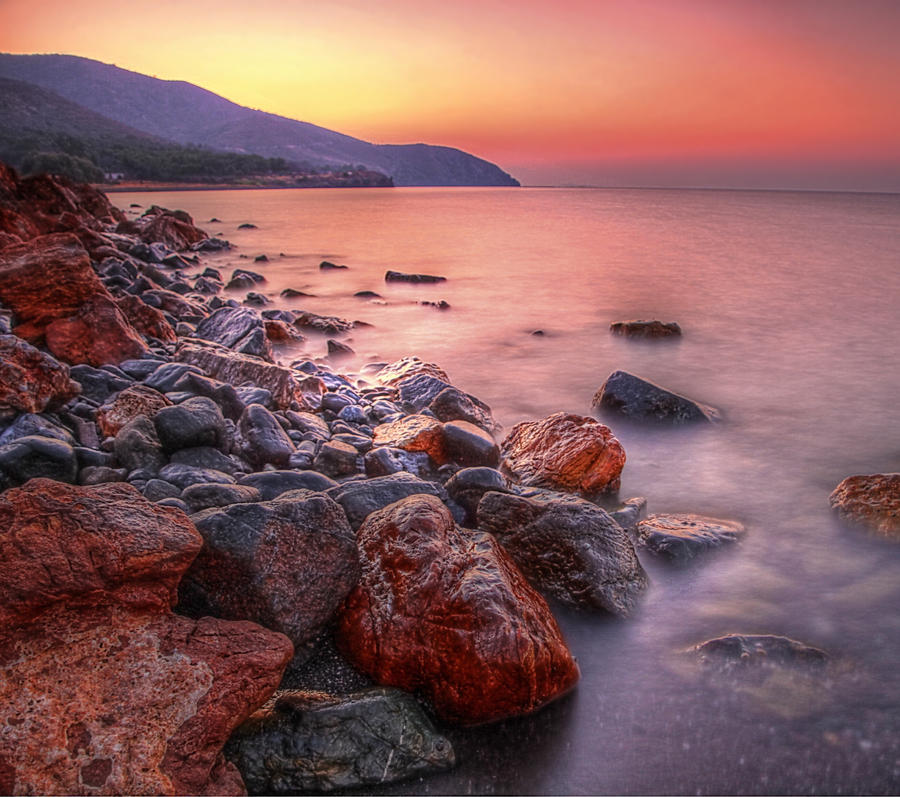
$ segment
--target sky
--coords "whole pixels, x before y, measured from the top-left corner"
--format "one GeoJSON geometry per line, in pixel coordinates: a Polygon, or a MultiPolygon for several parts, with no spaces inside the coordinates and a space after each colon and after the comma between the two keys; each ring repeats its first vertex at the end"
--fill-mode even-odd
{"type": "Polygon", "coordinates": [[[193,82],[243,105],[306,121],[376,143],[424,142],[457,147],[493,161],[528,185],[662,185],[836,189],[900,191],[900,0],[252,0],[154,0],[150,3],[109,0],[0,0],[0,52],[65,53],[88,57],[156,77],[193,82]]]}

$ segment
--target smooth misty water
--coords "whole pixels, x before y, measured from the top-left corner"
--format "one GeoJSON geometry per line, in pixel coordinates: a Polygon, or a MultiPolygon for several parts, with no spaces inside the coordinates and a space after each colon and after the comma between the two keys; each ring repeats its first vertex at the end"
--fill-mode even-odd
{"type": "MultiPolygon", "coordinates": [[[[559,610],[557,614],[584,676],[575,693],[532,717],[452,735],[462,762],[450,773],[390,788],[395,793],[897,793],[900,779],[900,546],[840,526],[828,511],[828,494],[846,475],[900,470],[900,196],[691,191],[502,189],[396,189],[117,194],[115,202],[186,208],[209,232],[220,231],[240,248],[209,260],[224,271],[238,266],[263,271],[276,304],[370,322],[346,338],[360,357],[339,365],[347,373],[367,362],[414,354],[442,365],[457,385],[487,401],[505,426],[561,410],[589,414],[592,395],[611,371],[623,368],[722,409],[726,420],[715,427],[645,428],[606,418],[628,451],[620,496],[646,495],[650,512],[685,511],[738,519],[749,528],[745,543],[677,569],[641,555],[653,582],[636,617],[625,622],[559,610]],[[784,634],[827,649],[835,659],[827,677],[784,672],[763,681],[716,681],[690,664],[680,650],[728,632],[784,634]],[[681,341],[650,343],[617,339],[607,332],[610,321],[637,317],[679,321],[685,333],[681,341]],[[445,275],[446,284],[412,286],[383,283],[386,268],[445,275]],[[286,286],[308,291],[316,298],[284,302],[277,295],[286,286]],[[319,272],[322,258],[350,266],[347,271],[319,272]],[[380,293],[382,304],[352,297],[364,288],[380,293]],[[453,308],[443,312],[414,302],[442,299],[453,308]],[[241,222],[255,222],[257,230],[236,230],[241,222]],[[253,263],[264,252],[271,262],[253,263]]],[[[315,357],[325,354],[325,337],[315,337],[300,350],[315,357]]]]}

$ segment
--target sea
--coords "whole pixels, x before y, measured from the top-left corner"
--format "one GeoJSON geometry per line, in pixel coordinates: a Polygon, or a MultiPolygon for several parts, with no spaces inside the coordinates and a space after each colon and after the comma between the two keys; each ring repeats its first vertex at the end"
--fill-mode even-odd
{"type": "MultiPolygon", "coordinates": [[[[610,373],[621,368],[721,410],[721,423],[675,427],[637,424],[602,415],[627,450],[620,497],[645,496],[649,513],[686,512],[740,521],[748,531],[742,542],[677,566],[639,552],[651,582],[635,615],[625,620],[552,607],[583,674],[576,691],[532,716],[469,730],[448,729],[459,759],[453,771],[378,789],[389,794],[893,794],[900,792],[900,544],[841,524],[829,510],[829,493],[848,475],[900,471],[900,195],[877,194],[618,189],[470,188],[255,190],[112,194],[114,203],[134,214],[153,204],[187,210],[199,226],[232,242],[234,249],[203,260],[228,276],[235,267],[260,272],[271,305],[366,322],[340,338],[356,353],[331,365],[354,378],[369,364],[414,355],[442,366],[458,387],[486,401],[505,428],[563,410],[590,416],[592,397],[610,373]],[[826,670],[770,668],[723,676],[698,665],[689,649],[708,639],[728,633],[785,635],[829,652],[826,670]],[[626,318],[677,321],[684,334],[675,340],[639,341],[613,336],[609,324],[626,318]],[[416,285],[384,282],[386,270],[445,276],[446,282],[416,285]],[[288,300],[278,294],[287,287],[311,295],[288,300]],[[321,271],[323,259],[348,268],[321,271]]],[[[314,335],[279,354],[283,361],[326,358],[327,336],[314,335]]]]}

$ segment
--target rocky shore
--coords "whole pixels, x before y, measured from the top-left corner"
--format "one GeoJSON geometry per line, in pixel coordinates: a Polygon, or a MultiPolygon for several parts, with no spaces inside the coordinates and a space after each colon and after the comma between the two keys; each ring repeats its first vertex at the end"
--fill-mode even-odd
{"type": "MultiPolygon", "coordinates": [[[[626,453],[610,428],[591,417],[562,413],[518,424],[503,436],[487,404],[457,388],[439,365],[411,357],[342,374],[337,339],[330,359],[289,361],[289,345],[307,335],[341,336],[353,323],[298,310],[256,309],[265,274],[239,269],[226,277],[203,258],[230,245],[198,228],[186,213],[153,207],[131,220],[91,187],[45,176],[23,180],[0,163],[0,706],[0,793],[189,794],[279,793],[373,786],[454,766],[453,746],[439,729],[483,724],[535,712],[575,688],[580,671],[551,610],[555,604],[627,619],[649,584],[638,552],[683,560],[742,537],[738,523],[687,515],[643,517],[645,500],[617,498],[626,453]]],[[[619,371],[599,391],[595,405],[657,423],[718,419],[718,412],[619,371]]],[[[878,517],[881,531],[896,520],[897,480],[889,481],[891,506],[878,517]]]]}

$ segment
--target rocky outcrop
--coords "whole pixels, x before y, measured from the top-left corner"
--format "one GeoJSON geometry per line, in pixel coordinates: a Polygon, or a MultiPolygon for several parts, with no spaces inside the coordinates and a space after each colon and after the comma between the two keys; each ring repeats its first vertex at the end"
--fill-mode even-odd
{"type": "Polygon", "coordinates": [[[478,505],[477,514],[478,527],[493,534],[533,585],[544,594],[564,603],[581,608],[606,611],[621,616],[630,615],[649,582],[628,535],[602,508],[574,496],[534,491],[531,495],[516,495],[500,492],[486,492],[478,505]]]}
{"type": "Polygon", "coordinates": [[[14,335],[0,335],[0,410],[14,410],[31,413],[41,412],[45,409],[56,409],[81,392],[81,386],[70,377],[69,368],[14,335]]]}
{"type": "Polygon", "coordinates": [[[664,322],[657,320],[629,320],[610,323],[610,330],[613,334],[625,337],[634,338],[656,339],[663,338],[680,337],[682,333],[680,326],[675,322],[664,322]]]}
{"type": "Polygon", "coordinates": [[[831,507],[843,521],[867,528],[882,535],[900,540],[900,473],[882,473],[884,474],[857,475],[846,478],[836,487],[829,497],[831,507]]]}
{"type": "Polygon", "coordinates": [[[358,532],[362,569],[359,586],[348,596],[339,624],[338,644],[352,663],[379,683],[422,693],[443,719],[464,724],[482,723],[530,713],[572,689],[580,674],[544,600],[531,587],[492,536],[456,526],[448,509],[435,496],[413,496],[370,515],[358,532]]]}
{"type": "Polygon", "coordinates": [[[292,651],[286,638],[248,623],[178,617],[170,612],[178,581],[200,548],[201,540],[190,521],[179,511],[152,505],[127,484],[75,488],[40,478],[0,496],[0,652],[0,702],[15,722],[7,723],[0,740],[0,789],[6,793],[79,793],[232,794],[244,791],[238,772],[224,761],[220,751],[231,732],[274,691],[292,651]]]}
{"type": "Polygon", "coordinates": [[[596,409],[600,409],[625,416],[631,419],[673,423],[700,422],[714,422],[720,419],[720,412],[712,407],[705,405],[661,387],[649,381],[624,371],[616,371],[610,375],[594,396],[592,406],[596,409]]]}
{"type": "Polygon", "coordinates": [[[635,534],[640,543],[652,552],[670,560],[685,561],[705,552],[739,540],[745,533],[745,527],[738,522],[681,513],[683,514],[654,514],[638,522],[635,526],[635,534]]]}
{"type": "Polygon", "coordinates": [[[591,418],[560,412],[538,421],[523,422],[514,426],[501,445],[502,458],[501,469],[522,485],[582,493],[586,495],[617,491],[620,484],[620,475],[625,463],[625,451],[610,429],[591,418]]]}
{"type": "Polygon", "coordinates": [[[289,794],[308,791],[319,792],[386,784],[447,769],[455,763],[455,756],[449,740],[439,734],[415,700],[407,693],[394,689],[371,689],[338,697],[320,692],[281,691],[236,731],[226,748],[226,755],[238,768],[251,792],[257,794],[289,794]]]}

